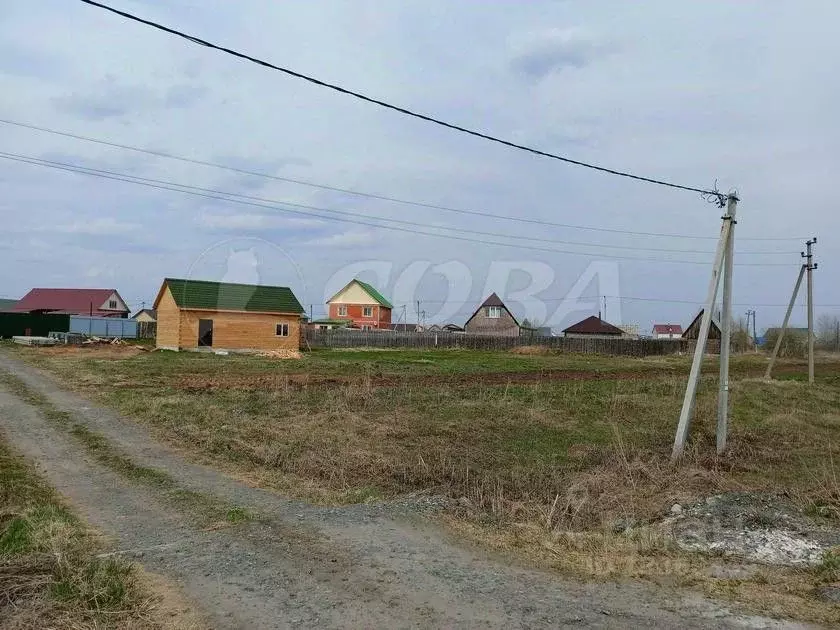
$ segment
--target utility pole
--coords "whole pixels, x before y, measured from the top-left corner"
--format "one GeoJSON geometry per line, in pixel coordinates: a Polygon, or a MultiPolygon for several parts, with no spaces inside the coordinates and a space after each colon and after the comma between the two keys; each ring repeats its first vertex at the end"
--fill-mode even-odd
{"type": "Polygon", "coordinates": [[[806,265],[801,265],[797,280],[794,287],[783,322],[781,329],[779,332],[775,347],[769,363],[765,373],[765,379],[770,379],[772,370],[778,354],[780,350],[785,333],[796,298],[801,285],[806,265]]]}
{"type": "Polygon", "coordinates": [[[835,352],[840,352],[840,320],[835,320],[835,352]]]}
{"type": "Polygon", "coordinates": [[[417,319],[416,317],[417,326],[420,327],[420,300],[416,300],[417,308],[417,319]]]}
{"type": "Polygon", "coordinates": [[[311,303],[309,306],[309,318],[310,324],[313,320],[313,306],[311,303]]]}
{"type": "Polygon", "coordinates": [[[810,385],[814,383],[814,344],[813,299],[813,270],[818,267],[813,262],[812,246],[817,242],[816,236],[813,239],[806,241],[807,288],[807,308],[808,330],[808,376],[810,385]]]}
{"type": "Polygon", "coordinates": [[[734,249],[735,227],[736,223],[735,216],[737,202],[730,199],[727,206],[727,214],[730,226],[725,250],[721,326],[720,364],[717,428],[717,453],[721,454],[725,451],[728,431],[729,390],[729,368],[731,343],[732,307],[732,284],[734,249]]]}
{"type": "MultiPolygon", "coordinates": [[[[708,288],[698,337],[675,438],[672,454],[672,460],[678,459],[683,453],[689,432],[694,410],[702,363],[706,347],[721,274],[729,247],[730,236],[735,220],[736,208],[738,199],[735,193],[728,195],[726,211],[722,219],[722,226],[713,264],[712,274],[708,288]]],[[[729,288],[731,293],[731,266],[728,273],[729,281],[729,288]]],[[[721,345],[723,350],[723,338],[729,338],[722,335],[721,345]]],[[[726,378],[728,388],[728,372],[726,378]]]]}
{"type": "Polygon", "coordinates": [[[753,330],[752,334],[754,347],[757,351],[757,334],[756,330],[755,319],[756,311],[753,309],[749,309],[746,313],[746,318],[747,332],[748,336],[750,332],[750,322],[752,317],[752,322],[753,330]]]}
{"type": "Polygon", "coordinates": [[[603,313],[604,311],[603,319],[604,321],[608,321],[607,314],[607,300],[606,296],[603,296],[603,313]]]}

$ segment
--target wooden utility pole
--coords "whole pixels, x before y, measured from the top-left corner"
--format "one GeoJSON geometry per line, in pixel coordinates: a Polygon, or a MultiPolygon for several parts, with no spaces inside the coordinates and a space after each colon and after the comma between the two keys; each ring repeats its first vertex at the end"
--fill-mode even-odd
{"type": "MultiPolygon", "coordinates": [[[[707,292],[704,309],[692,364],[674,442],[672,453],[672,460],[678,459],[683,453],[693,416],[702,363],[706,347],[721,274],[724,264],[724,259],[729,249],[729,241],[735,218],[738,197],[734,194],[730,194],[727,198],[726,214],[722,217],[723,222],[713,264],[712,275],[707,292]]],[[[731,266],[728,274],[729,288],[731,292],[731,266]]],[[[731,312],[725,314],[731,318],[731,312]]],[[[728,388],[728,372],[726,378],[728,388]]],[[[723,337],[720,344],[723,345],[723,337]]]]}
{"type": "Polygon", "coordinates": [[[806,267],[806,265],[801,265],[798,277],[793,290],[783,322],[781,329],[778,334],[776,343],[765,373],[765,379],[770,379],[772,370],[781,347],[784,336],[787,328],[791,313],[797,297],[798,292],[800,288],[806,267]]]}
{"type": "Polygon", "coordinates": [[[808,377],[810,385],[814,383],[814,337],[813,304],[813,270],[817,268],[813,261],[812,246],[818,241],[815,236],[813,239],[806,241],[807,288],[807,307],[808,329],[808,377]]]}

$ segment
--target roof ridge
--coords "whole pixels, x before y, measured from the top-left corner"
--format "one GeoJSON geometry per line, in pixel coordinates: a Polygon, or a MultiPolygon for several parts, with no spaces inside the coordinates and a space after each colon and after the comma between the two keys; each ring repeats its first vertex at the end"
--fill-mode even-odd
{"type": "Polygon", "coordinates": [[[166,277],[163,282],[175,281],[176,282],[203,283],[207,284],[252,287],[274,288],[285,289],[291,289],[291,287],[284,285],[275,285],[259,284],[241,283],[206,280],[198,279],[182,278],[166,277]]]}

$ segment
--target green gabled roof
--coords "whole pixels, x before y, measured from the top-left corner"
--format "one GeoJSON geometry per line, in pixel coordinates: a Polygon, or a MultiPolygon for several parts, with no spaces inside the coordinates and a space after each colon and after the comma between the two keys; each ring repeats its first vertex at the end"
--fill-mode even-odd
{"type": "Polygon", "coordinates": [[[13,308],[17,304],[19,300],[15,299],[0,299],[0,310],[9,309],[13,308]]]}
{"type": "Polygon", "coordinates": [[[163,285],[168,286],[176,303],[180,308],[191,309],[277,312],[288,313],[303,313],[304,309],[289,287],[283,287],[215,282],[207,281],[166,278],[163,285]]]}
{"type": "Polygon", "coordinates": [[[392,304],[383,296],[371,285],[360,280],[356,279],[355,281],[375,300],[382,306],[391,309],[393,308],[392,304]]]}

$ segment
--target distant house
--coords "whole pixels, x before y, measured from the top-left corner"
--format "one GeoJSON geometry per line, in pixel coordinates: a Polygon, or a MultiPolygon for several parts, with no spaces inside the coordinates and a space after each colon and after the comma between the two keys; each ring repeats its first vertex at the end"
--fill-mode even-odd
{"type": "Polygon", "coordinates": [[[392,323],[389,327],[391,331],[400,332],[417,332],[418,324],[408,323],[392,323]]]}
{"type": "Polygon", "coordinates": [[[155,309],[142,309],[133,315],[131,319],[142,322],[157,322],[157,317],[155,309]]]}
{"type": "Polygon", "coordinates": [[[441,327],[443,331],[450,332],[464,332],[464,328],[456,324],[452,323],[448,323],[441,327]]]}
{"type": "Polygon", "coordinates": [[[637,339],[641,338],[640,329],[638,325],[634,323],[630,323],[626,324],[620,324],[616,326],[624,332],[624,338],[633,339],[637,339]]]}
{"type": "Polygon", "coordinates": [[[328,319],[349,321],[352,326],[364,329],[389,329],[391,324],[392,304],[370,284],[355,279],[350,282],[327,301],[328,319]]]}
{"type": "Polygon", "coordinates": [[[124,301],[115,289],[84,289],[62,288],[33,288],[10,309],[13,312],[38,313],[50,313],[76,315],[90,315],[100,317],[128,318],[129,310],[124,301]]]}
{"type": "Polygon", "coordinates": [[[311,329],[320,330],[330,330],[342,328],[343,329],[350,327],[351,323],[349,320],[343,319],[321,319],[317,320],[312,320],[311,322],[307,322],[307,326],[311,329]]]}
{"type": "Polygon", "coordinates": [[[682,325],[677,324],[654,324],[652,331],[652,337],[655,339],[677,339],[682,337],[683,333],[682,325]]]}
{"type": "Polygon", "coordinates": [[[484,301],[467,321],[464,326],[464,332],[473,334],[516,337],[520,335],[520,325],[514,316],[495,292],[484,301]]]}
{"type": "MultiPolygon", "coordinates": [[[[695,340],[699,338],[701,323],[704,310],[702,308],[692,321],[683,332],[682,337],[684,339],[688,339],[695,340]]],[[[713,314],[709,332],[709,339],[716,340],[721,340],[721,331],[719,319],[713,314]]]]}
{"type": "Polygon", "coordinates": [[[177,350],[203,347],[220,349],[271,350],[290,349],[297,350],[300,346],[300,323],[304,310],[290,288],[284,287],[227,283],[167,278],[163,282],[154,303],[157,317],[156,344],[158,348],[177,350]]]}
{"type": "Polygon", "coordinates": [[[598,316],[593,315],[563,330],[564,337],[574,338],[621,338],[626,334],[621,329],[603,320],[598,316]]]}

